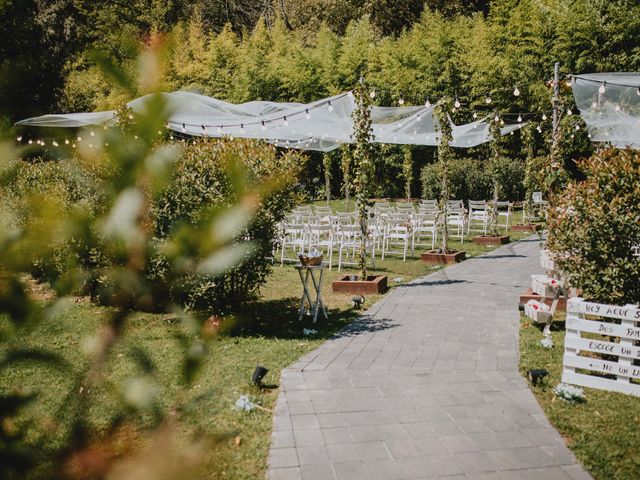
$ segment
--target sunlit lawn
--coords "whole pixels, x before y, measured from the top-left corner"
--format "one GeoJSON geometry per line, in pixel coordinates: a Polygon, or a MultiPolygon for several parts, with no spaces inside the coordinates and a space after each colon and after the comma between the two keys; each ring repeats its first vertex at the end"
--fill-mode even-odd
{"type": "MultiPolygon", "coordinates": [[[[117,413],[121,395],[118,384],[137,375],[135,348],[144,349],[154,361],[157,371],[153,374],[161,387],[158,395],[160,404],[167,411],[176,411],[183,421],[185,435],[224,435],[220,444],[206,456],[200,477],[247,479],[263,478],[266,465],[272,420],[270,413],[260,410],[247,414],[235,412],[232,407],[241,394],[251,394],[268,409],[273,408],[278,388],[259,390],[249,383],[255,364],[265,365],[270,371],[264,380],[266,384],[277,386],[281,370],[355,318],[359,312],[352,309],[350,295],[331,293],[331,282],[339,273],[335,268],[326,274],[322,295],[330,313],[328,322],[322,319],[314,325],[308,317],[298,322],[297,309],[302,289],[297,271],[289,264],[276,264],[256,301],[241,306],[231,332],[215,341],[199,376],[189,389],[180,384],[181,353],[175,335],[180,327],[171,315],[135,314],[130,321],[125,340],[113,354],[107,367],[108,378],[103,387],[92,393],[96,403],[91,415],[96,427],[106,425],[107,419],[117,413]],[[174,408],[197,397],[201,400],[184,410],[174,408]],[[303,336],[303,328],[316,328],[319,334],[310,337],[303,336]]],[[[0,378],[0,388],[5,391],[17,388],[39,392],[40,396],[22,419],[30,418],[35,421],[30,430],[32,440],[36,441],[45,431],[53,440],[53,446],[64,437],[66,412],[71,407],[64,400],[65,392],[73,387],[68,373],[56,368],[45,368],[28,364],[5,372],[0,378]]],[[[20,347],[42,347],[56,352],[68,361],[72,369],[78,371],[84,364],[83,344],[97,329],[107,312],[104,308],[94,306],[84,299],[76,299],[66,311],[47,319],[32,330],[29,336],[20,340],[20,347]]],[[[378,258],[372,272],[388,275],[390,288],[432,272],[436,269],[425,265],[416,257],[405,261],[391,257],[383,262],[378,258]]],[[[453,241],[451,247],[464,249],[471,257],[495,248],[476,246],[466,240],[463,244],[453,241]]],[[[366,299],[365,308],[382,297],[372,296],[366,299]]],[[[529,234],[512,234],[514,240],[529,234]]]]}
{"type": "Polygon", "coordinates": [[[545,349],[538,343],[542,337],[541,330],[524,317],[521,322],[520,337],[520,369],[524,376],[528,370],[544,368],[549,371],[549,376],[541,385],[532,389],[548,418],[563,436],[582,464],[597,480],[627,480],[640,478],[640,458],[638,454],[640,446],[640,399],[628,395],[585,388],[586,402],[575,404],[568,403],[556,397],[552,390],[561,381],[564,338],[564,320],[560,314],[559,321],[555,322],[552,334],[554,345],[553,349],[545,349]]]}

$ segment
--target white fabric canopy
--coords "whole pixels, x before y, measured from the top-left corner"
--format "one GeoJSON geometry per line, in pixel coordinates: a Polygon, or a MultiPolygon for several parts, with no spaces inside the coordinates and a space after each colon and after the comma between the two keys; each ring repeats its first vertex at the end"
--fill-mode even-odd
{"type": "Polygon", "coordinates": [[[629,147],[640,150],[640,73],[597,73],[595,74],[573,75],[573,92],[576,104],[587,126],[592,141],[605,142],[620,148],[629,147]]]}
{"type": "MultiPolygon", "coordinates": [[[[170,111],[168,127],[174,131],[193,136],[221,137],[225,136],[262,139],[283,147],[323,151],[330,151],[342,144],[351,142],[352,124],[352,113],[355,107],[353,95],[349,92],[326,98],[308,104],[259,101],[235,104],[186,91],[163,93],[170,111]]],[[[437,121],[433,114],[434,106],[409,106],[405,107],[371,107],[373,142],[390,144],[439,145],[437,121]]],[[[115,111],[46,115],[19,121],[17,125],[47,127],[84,127],[92,125],[115,125],[115,111]]],[[[452,147],[472,147],[489,141],[491,137],[486,119],[463,125],[455,125],[451,122],[453,130],[452,147]]],[[[132,101],[127,105],[136,113],[143,113],[145,108],[145,96],[132,101]]],[[[502,130],[503,136],[525,125],[524,124],[507,125],[502,130]]]]}

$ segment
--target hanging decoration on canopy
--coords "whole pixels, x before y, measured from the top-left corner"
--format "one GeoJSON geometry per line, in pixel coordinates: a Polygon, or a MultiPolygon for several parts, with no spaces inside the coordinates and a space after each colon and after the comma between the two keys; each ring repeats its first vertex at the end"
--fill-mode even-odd
{"type": "Polygon", "coordinates": [[[595,73],[592,74],[571,75],[567,84],[572,86],[574,98],[581,115],[586,124],[590,139],[595,142],[605,142],[619,148],[629,147],[640,150],[640,73],[595,73]]]}
{"type": "MultiPolygon", "coordinates": [[[[347,92],[306,104],[257,101],[235,104],[187,91],[162,93],[170,113],[166,128],[181,134],[196,137],[222,137],[262,139],[281,147],[323,151],[331,151],[346,143],[351,143],[352,129],[352,113],[355,107],[353,93],[347,92]]],[[[437,120],[432,113],[435,107],[427,100],[423,106],[372,107],[373,141],[377,143],[422,145],[437,146],[439,142],[437,120]]],[[[45,115],[18,121],[17,125],[26,126],[79,128],[99,125],[104,127],[116,125],[116,110],[100,112],[45,115]]],[[[486,117],[467,124],[457,125],[449,118],[453,133],[451,146],[465,148],[477,146],[490,140],[489,126],[486,117]]],[[[145,96],[127,103],[128,108],[136,115],[145,110],[145,96]]],[[[502,127],[502,135],[508,134],[524,126],[520,123],[502,127]]]]}

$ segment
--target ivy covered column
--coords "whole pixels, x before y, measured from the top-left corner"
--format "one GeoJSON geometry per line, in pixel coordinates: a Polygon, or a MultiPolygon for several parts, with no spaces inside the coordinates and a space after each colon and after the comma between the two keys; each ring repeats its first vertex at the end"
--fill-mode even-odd
{"type": "Polygon", "coordinates": [[[438,121],[439,143],[437,152],[439,169],[441,180],[441,196],[440,201],[443,220],[443,228],[441,254],[449,253],[448,246],[448,240],[449,236],[447,219],[448,215],[449,185],[449,164],[453,157],[453,150],[449,143],[453,140],[452,129],[449,119],[449,113],[452,107],[452,102],[450,98],[445,97],[439,101],[434,110],[434,113],[438,121]]]}
{"type": "Polygon", "coordinates": [[[365,83],[361,80],[353,93],[356,104],[353,113],[353,124],[352,139],[354,146],[352,158],[354,173],[354,178],[353,182],[356,207],[362,240],[360,245],[359,258],[360,280],[367,280],[368,213],[370,187],[373,175],[373,167],[371,141],[373,140],[370,106],[370,100],[365,83]]]}

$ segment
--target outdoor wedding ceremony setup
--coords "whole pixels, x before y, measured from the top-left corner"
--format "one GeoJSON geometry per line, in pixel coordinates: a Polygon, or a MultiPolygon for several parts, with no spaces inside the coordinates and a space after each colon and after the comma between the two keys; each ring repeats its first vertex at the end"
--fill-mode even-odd
{"type": "Polygon", "coordinates": [[[279,0],[82,2],[80,1],[0,3],[0,29],[7,37],[0,64],[0,366],[0,479],[219,479],[316,480],[495,479],[626,480],[640,477],[640,205],[640,6],[634,0],[517,0],[439,1],[279,0]]]}

